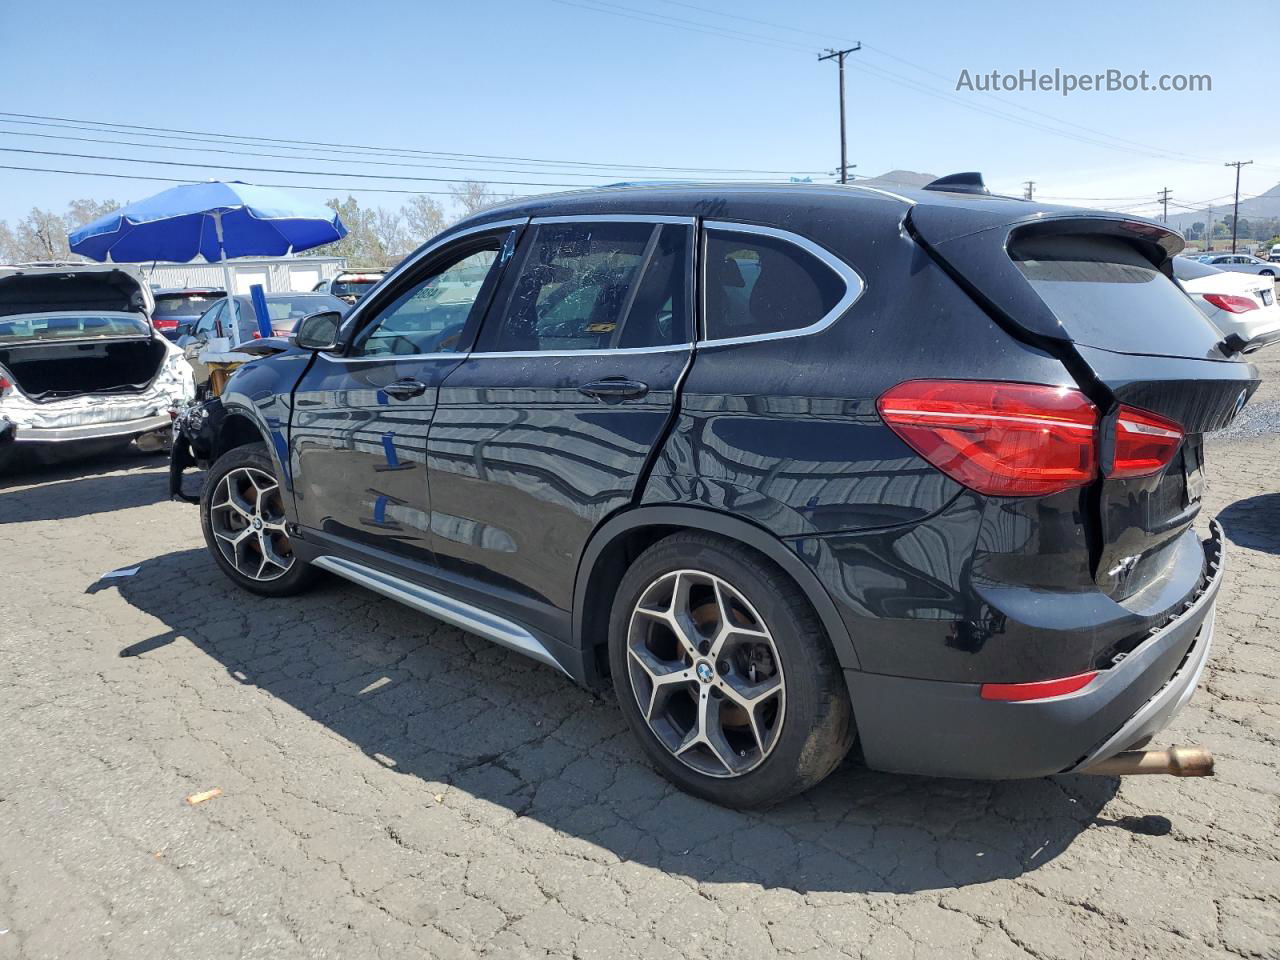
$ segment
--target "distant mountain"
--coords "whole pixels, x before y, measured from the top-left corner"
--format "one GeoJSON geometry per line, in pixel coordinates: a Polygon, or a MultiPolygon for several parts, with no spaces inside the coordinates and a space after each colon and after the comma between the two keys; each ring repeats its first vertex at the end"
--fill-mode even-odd
{"type": "MultiPolygon", "coordinates": [[[[1256,197],[1241,200],[1239,211],[1241,219],[1280,217],[1280,183],[1256,197]]],[[[1180,230],[1184,231],[1196,222],[1205,222],[1206,210],[1202,209],[1183,212],[1169,217],[1169,224],[1180,230]]],[[[1216,202],[1213,206],[1213,215],[1215,222],[1220,222],[1224,215],[1232,213],[1233,207],[1230,197],[1226,200],[1216,202]]]]}
{"type": "Polygon", "coordinates": [[[906,170],[896,169],[875,177],[865,178],[855,180],[859,185],[877,187],[902,187],[921,188],[939,177],[934,174],[922,173],[906,170]]]}

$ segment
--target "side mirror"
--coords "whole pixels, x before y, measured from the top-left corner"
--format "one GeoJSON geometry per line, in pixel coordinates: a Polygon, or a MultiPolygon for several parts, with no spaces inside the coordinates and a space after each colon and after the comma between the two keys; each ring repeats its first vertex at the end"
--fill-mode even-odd
{"type": "Polygon", "coordinates": [[[309,315],[298,321],[289,337],[290,345],[306,350],[319,351],[332,351],[338,348],[338,333],[343,314],[336,311],[326,311],[309,315]]]}

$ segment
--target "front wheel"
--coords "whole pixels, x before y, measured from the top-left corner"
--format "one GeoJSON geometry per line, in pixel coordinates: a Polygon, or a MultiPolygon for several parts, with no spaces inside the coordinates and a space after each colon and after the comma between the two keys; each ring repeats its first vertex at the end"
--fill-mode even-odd
{"type": "Polygon", "coordinates": [[[736,807],[767,807],[814,785],[834,770],[854,741],[851,706],[834,652],[810,604],[793,582],[768,560],[732,541],[693,532],[672,535],[644,552],[622,578],[610,622],[610,665],[616,696],[634,734],[662,774],[682,789],[716,803],[736,807]]]}
{"type": "Polygon", "coordinates": [[[286,596],[301,592],[314,580],[317,571],[295,555],[286,527],[283,494],[264,443],[233,448],[217,460],[210,469],[200,501],[202,527],[207,547],[221,570],[237,585],[249,591],[267,596],[286,596]]]}

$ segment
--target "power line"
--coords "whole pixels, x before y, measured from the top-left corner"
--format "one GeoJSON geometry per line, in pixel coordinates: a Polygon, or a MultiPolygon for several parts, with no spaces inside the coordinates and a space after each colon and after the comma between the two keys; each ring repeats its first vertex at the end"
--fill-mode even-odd
{"type": "Polygon", "coordinates": [[[692,167],[571,160],[558,160],[513,156],[435,151],[400,147],[392,148],[355,144],[263,137],[239,134],[228,134],[144,125],[108,122],[85,119],[0,111],[0,117],[19,118],[10,122],[35,121],[50,121],[60,124],[90,124],[97,128],[107,127],[120,129],[101,132],[144,131],[127,135],[151,137],[162,133],[165,139],[179,139],[218,143],[208,137],[230,138],[240,141],[258,141],[258,143],[242,143],[237,145],[279,144],[291,148],[330,148],[322,152],[341,152],[345,150],[368,151],[380,154],[395,154],[456,159],[514,162],[546,165],[603,168],[615,170],[645,170],[673,173],[736,173],[785,175],[799,173],[818,173],[822,171],[770,170],[743,168],[692,167]]]}
{"type": "Polygon", "coordinates": [[[1166,187],[1160,191],[1159,200],[1163,207],[1162,221],[1167,223],[1168,219],[1168,207],[1170,200],[1170,188],[1166,187]]]}
{"type": "Polygon", "coordinates": [[[685,29],[694,32],[752,43],[765,46],[797,52],[810,52],[809,48],[789,41],[764,37],[743,31],[718,29],[712,26],[669,16],[606,3],[596,0],[593,5],[567,0],[552,0],[562,5],[584,9],[648,23],[685,29]]]}
{"type": "MultiPolygon", "coordinates": [[[[165,183],[185,184],[203,182],[191,179],[115,173],[42,167],[0,164],[0,169],[7,170],[68,175],[103,177],[115,179],[165,183]]],[[[385,193],[407,195],[453,196],[452,191],[442,190],[426,190],[372,187],[355,187],[306,184],[272,183],[264,183],[255,185],[283,189],[320,190],[337,193],[385,193]]]]}
{"type": "MultiPolygon", "coordinates": [[[[336,171],[312,171],[282,168],[202,163],[191,161],[179,161],[144,158],[137,158],[58,151],[50,151],[10,147],[0,147],[0,152],[71,158],[220,170],[232,170],[259,173],[277,173],[308,176],[336,175],[347,178],[437,183],[468,183],[468,179],[356,173],[340,173],[336,171]]],[[[559,187],[584,188],[584,184],[576,184],[540,181],[487,180],[488,184],[506,186],[559,187]]]]}
{"type": "MultiPolygon", "coordinates": [[[[468,167],[446,164],[427,164],[402,161],[391,161],[311,156],[254,151],[235,150],[208,146],[187,146],[167,144],[147,144],[127,140],[38,133],[0,129],[0,136],[11,136],[119,145],[176,151],[195,152],[202,154],[221,153],[232,155],[332,163],[355,164],[423,169],[436,169],[480,173],[526,173],[538,171],[518,168],[468,167]]],[[[619,175],[600,172],[582,172],[555,170],[554,175],[569,177],[584,177],[608,179],[619,175]]],[[[736,179],[709,178],[707,182],[740,182],[736,179]]]]}
{"type": "MultiPolygon", "coordinates": [[[[987,91],[979,91],[1001,105],[1045,117],[1054,123],[1074,127],[1117,142],[1111,143],[1069,132],[966,101],[951,93],[945,93],[883,68],[862,61],[856,68],[891,78],[921,93],[942,99],[959,106],[1058,136],[1121,152],[1179,162],[1212,164],[1218,162],[1175,151],[1160,150],[1139,142],[1126,140],[1093,128],[1058,119],[1049,114],[1007,101],[987,91]]],[[[590,4],[568,0],[553,0],[561,4],[641,21],[734,39],[746,39],[751,42],[799,52],[810,52],[806,45],[776,37],[767,37],[739,30],[725,31],[708,24],[640,10],[603,0],[586,0],[590,4]]],[[[672,0],[663,1],[715,16],[724,17],[814,36],[829,36],[776,23],[672,0]]],[[[926,67],[870,45],[864,45],[867,49],[950,83],[950,79],[926,67]]]]}

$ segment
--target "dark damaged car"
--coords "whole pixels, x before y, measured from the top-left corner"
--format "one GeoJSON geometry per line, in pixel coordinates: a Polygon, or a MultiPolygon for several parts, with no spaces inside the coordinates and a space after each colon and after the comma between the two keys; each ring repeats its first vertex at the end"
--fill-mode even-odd
{"type": "Polygon", "coordinates": [[[822,780],[856,743],[871,768],[936,776],[1012,778],[1115,769],[1118,754],[1145,745],[1193,694],[1209,653],[1224,553],[1218,528],[1199,534],[1205,436],[1232,421],[1259,382],[1170,276],[1182,239],[1161,225],[1124,216],[992,196],[965,174],[913,192],[816,185],[675,185],[590,191],[514,202],[463,220],[412,256],[348,314],[311,316],[293,334],[294,349],[244,366],[192,427],[209,468],[200,517],[211,556],[233,583],[268,597],[295,593],[328,571],[528,655],[587,685],[611,684],[640,745],[663,774],[690,792],[732,805],[767,805],[822,780]]]}
{"type": "Polygon", "coordinates": [[[153,302],[149,288],[131,268],[115,265],[65,264],[50,266],[0,267],[0,440],[5,458],[17,450],[123,442],[154,434],[161,440],[170,434],[173,415],[195,395],[191,369],[181,351],[153,328],[151,314],[153,302]]]}

